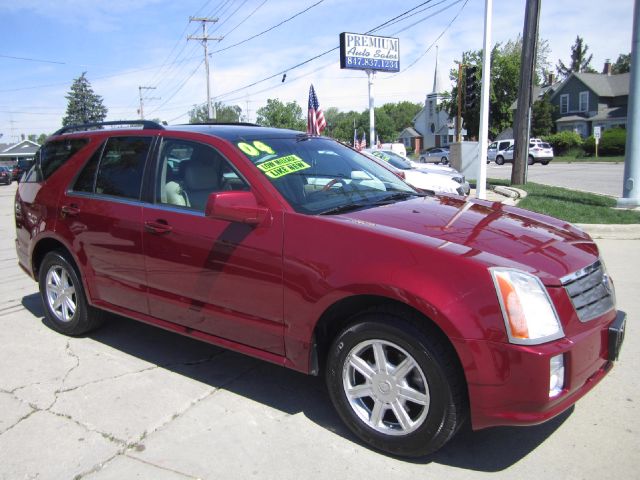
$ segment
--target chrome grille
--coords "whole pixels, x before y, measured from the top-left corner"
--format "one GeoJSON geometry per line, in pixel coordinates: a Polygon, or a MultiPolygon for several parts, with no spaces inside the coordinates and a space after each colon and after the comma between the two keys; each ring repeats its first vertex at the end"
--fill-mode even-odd
{"type": "Polygon", "coordinates": [[[571,300],[581,322],[586,322],[595,318],[614,308],[615,304],[615,295],[612,282],[606,273],[601,262],[597,262],[561,279],[561,281],[571,300]]]}

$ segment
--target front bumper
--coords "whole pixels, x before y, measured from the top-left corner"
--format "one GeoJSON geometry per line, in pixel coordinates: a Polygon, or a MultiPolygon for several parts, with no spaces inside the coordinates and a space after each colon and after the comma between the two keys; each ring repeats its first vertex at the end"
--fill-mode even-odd
{"type": "Polygon", "coordinates": [[[558,415],[570,407],[595,386],[608,372],[617,358],[624,339],[625,314],[621,312],[610,312],[593,328],[579,334],[542,345],[526,346],[476,340],[466,342],[473,355],[476,381],[468,381],[472,428],[477,429],[503,425],[533,425],[542,423],[558,415]],[[564,388],[557,396],[549,398],[550,359],[558,355],[563,355],[565,369],[564,388]]]}

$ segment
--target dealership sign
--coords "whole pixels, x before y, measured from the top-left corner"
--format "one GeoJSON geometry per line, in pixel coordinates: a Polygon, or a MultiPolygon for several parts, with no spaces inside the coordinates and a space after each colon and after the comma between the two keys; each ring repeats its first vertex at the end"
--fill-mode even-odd
{"type": "Polygon", "coordinates": [[[397,38],[375,36],[351,33],[340,33],[340,66],[344,69],[374,70],[396,72],[400,71],[399,43],[399,39],[397,38]]]}

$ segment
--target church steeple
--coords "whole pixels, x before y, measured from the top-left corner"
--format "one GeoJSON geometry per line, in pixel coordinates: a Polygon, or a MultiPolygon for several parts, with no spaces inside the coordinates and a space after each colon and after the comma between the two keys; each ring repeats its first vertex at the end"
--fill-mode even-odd
{"type": "Polygon", "coordinates": [[[434,76],[433,89],[432,93],[435,94],[442,93],[442,85],[443,85],[438,72],[438,46],[436,46],[436,56],[435,65],[434,76]]]}

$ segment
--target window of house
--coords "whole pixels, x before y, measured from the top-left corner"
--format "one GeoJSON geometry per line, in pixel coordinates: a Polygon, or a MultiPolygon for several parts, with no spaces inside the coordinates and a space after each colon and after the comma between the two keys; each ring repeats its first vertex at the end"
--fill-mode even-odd
{"type": "Polygon", "coordinates": [[[579,93],[579,111],[582,112],[586,112],[588,111],[589,99],[589,93],[588,91],[584,91],[579,93]]]}
{"type": "Polygon", "coordinates": [[[560,112],[561,114],[565,114],[569,112],[569,95],[567,94],[564,94],[560,95],[560,112]]]}
{"type": "Polygon", "coordinates": [[[434,114],[434,104],[433,100],[430,100],[429,103],[429,111],[430,116],[433,116],[434,114]]]}
{"type": "Polygon", "coordinates": [[[194,142],[175,139],[163,140],[156,183],[156,201],[163,204],[194,209],[204,211],[209,194],[216,192],[234,190],[249,190],[249,186],[231,166],[229,162],[216,150],[212,147],[194,142]]]}

